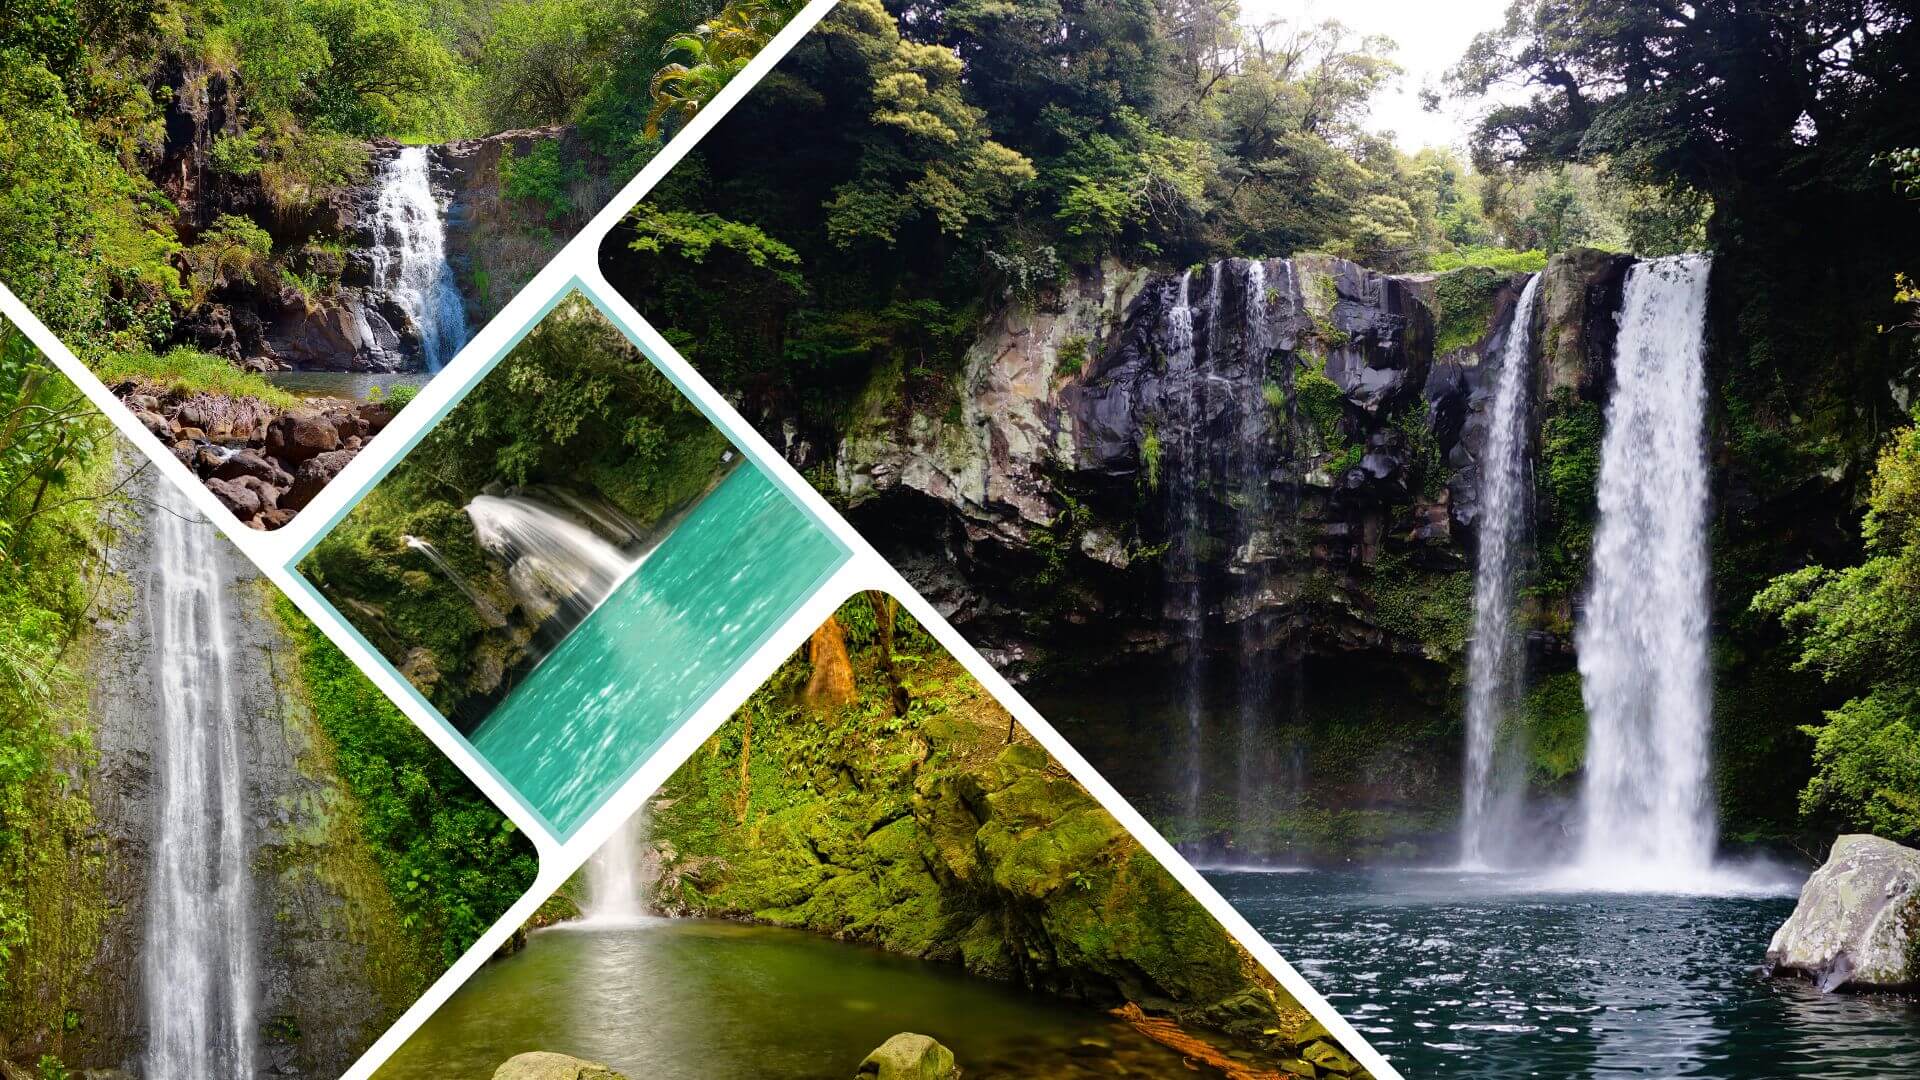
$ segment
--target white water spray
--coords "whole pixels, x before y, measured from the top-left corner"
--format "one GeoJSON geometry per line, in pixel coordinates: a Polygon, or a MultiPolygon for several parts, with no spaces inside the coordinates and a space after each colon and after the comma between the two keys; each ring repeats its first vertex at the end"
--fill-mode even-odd
{"type": "Polygon", "coordinates": [[[442,210],[431,189],[428,155],[424,147],[405,147],[385,165],[380,175],[374,220],[373,281],[405,311],[420,335],[423,358],[427,371],[436,372],[466,343],[465,308],[446,257],[446,240],[442,210]]]}
{"type": "Polygon", "coordinates": [[[569,607],[574,615],[583,618],[643,561],[629,556],[589,528],[538,501],[522,496],[482,496],[476,497],[466,508],[480,545],[513,563],[508,580],[523,600],[536,605],[552,597],[569,607]]]}
{"type": "Polygon", "coordinates": [[[1468,737],[1462,835],[1462,864],[1468,867],[1486,867],[1508,825],[1500,811],[1504,795],[1494,769],[1498,730],[1520,693],[1522,655],[1513,625],[1514,592],[1531,497],[1528,475],[1527,415],[1530,407],[1531,325],[1542,275],[1530,277],[1516,305],[1497,371],[1485,445],[1479,464],[1481,514],[1477,537],[1473,634],[1470,644],[1467,713],[1468,737]]]}
{"type": "Polygon", "coordinates": [[[1708,479],[1704,437],[1704,329],[1710,259],[1696,255],[1649,260],[1633,267],[1626,281],[1615,366],[1615,383],[1602,446],[1591,589],[1576,637],[1589,730],[1579,874],[1603,887],[1664,889],[1682,885],[1710,870],[1717,828],[1706,785],[1710,712],[1707,531],[1708,479]]]}
{"type": "Polygon", "coordinates": [[[477,592],[464,577],[450,564],[432,543],[422,538],[411,535],[403,535],[402,539],[406,546],[419,552],[460,589],[484,620],[495,626],[504,626],[506,621],[496,607],[477,592]]]}
{"type": "Polygon", "coordinates": [[[613,926],[630,925],[647,919],[646,899],[642,883],[638,852],[647,835],[646,811],[642,810],[624,822],[590,859],[586,865],[587,899],[582,906],[581,926],[613,926]]]}
{"type": "Polygon", "coordinates": [[[159,813],[153,844],[144,951],[144,1005],[148,1036],[143,1075],[149,1080],[223,1080],[254,1075],[253,960],[249,922],[250,884],[241,753],[242,717],[234,697],[233,628],[228,616],[215,530],[169,482],[155,482],[156,510],[151,516],[153,554],[143,591],[152,638],[151,670],[155,681],[154,780],[159,813]]]}

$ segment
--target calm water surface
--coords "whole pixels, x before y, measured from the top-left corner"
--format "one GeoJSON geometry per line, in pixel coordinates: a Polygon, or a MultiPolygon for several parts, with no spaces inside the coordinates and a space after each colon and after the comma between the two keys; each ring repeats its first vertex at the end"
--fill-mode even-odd
{"type": "Polygon", "coordinates": [[[377,387],[384,395],[399,387],[421,387],[433,376],[428,372],[379,373],[312,371],[273,371],[263,375],[268,381],[281,388],[300,395],[338,398],[357,402],[367,400],[372,390],[377,387]]]}
{"type": "Polygon", "coordinates": [[[1804,984],[1761,979],[1756,973],[1771,935],[1795,905],[1788,895],[1679,896],[1549,892],[1519,876],[1410,871],[1272,873],[1210,870],[1207,877],[1408,1079],[1695,1077],[1735,1080],[1920,1077],[1920,1003],[1913,999],[1819,994],[1804,984]]]}
{"type": "Polygon", "coordinates": [[[845,550],[756,468],[749,465],[740,467],[707,496],[628,578],[531,672],[484,721],[470,739],[475,747],[564,839],[708,697],[812,589],[845,559],[845,550]]]}
{"type": "Polygon", "coordinates": [[[967,1078],[1127,1076],[1160,1080],[1205,1080],[1211,1073],[1191,1071],[1174,1055],[1101,1012],[1067,1005],[936,965],[795,931],[704,920],[652,919],[614,928],[564,927],[534,933],[522,953],[484,966],[378,1072],[380,1080],[486,1080],[503,1061],[517,1053],[545,1049],[603,1062],[637,1080],[813,1080],[851,1077],[865,1055],[895,1033],[910,1030],[933,1036],[952,1049],[967,1078]]]}

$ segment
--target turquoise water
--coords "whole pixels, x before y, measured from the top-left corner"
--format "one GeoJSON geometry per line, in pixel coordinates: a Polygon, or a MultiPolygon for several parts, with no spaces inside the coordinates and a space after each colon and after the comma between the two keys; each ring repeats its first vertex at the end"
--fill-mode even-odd
{"type": "Polygon", "coordinates": [[[910,959],[793,930],[692,919],[653,919],[618,927],[563,927],[534,932],[521,952],[481,967],[377,1072],[378,1080],[487,1080],[508,1057],[540,1049],[604,1062],[634,1080],[830,1080],[853,1077],[864,1056],[895,1033],[912,1030],[936,1038],[953,1050],[967,1080],[1094,1080],[1124,1076],[1144,1080],[1220,1080],[1217,1071],[1195,1067],[1102,1012],[970,976],[956,968],[910,959]]]}
{"type": "Polygon", "coordinates": [[[740,467],[688,514],[679,527],[510,693],[470,738],[476,749],[562,839],[568,837],[847,556],[841,545],[755,467],[740,467]]]}

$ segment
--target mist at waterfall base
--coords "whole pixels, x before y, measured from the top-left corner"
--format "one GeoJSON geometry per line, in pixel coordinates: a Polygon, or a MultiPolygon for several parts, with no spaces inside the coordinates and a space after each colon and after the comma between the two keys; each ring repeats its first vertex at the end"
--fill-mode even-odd
{"type": "Polygon", "coordinates": [[[1380,869],[1276,874],[1210,871],[1205,875],[1282,955],[1408,1077],[1492,1080],[1563,1078],[1691,1077],[1738,1080],[1889,1078],[1920,1075],[1920,1000],[1879,995],[1820,994],[1811,983],[1765,978],[1759,970],[1768,938],[1794,908],[1791,894],[1699,895],[1594,893],[1532,890],[1523,875],[1380,869]]]}
{"type": "Polygon", "coordinates": [[[608,593],[484,720],[469,738],[476,750],[562,837],[568,835],[704,701],[710,694],[844,558],[844,549],[756,468],[742,465],[694,507],[633,573],[610,585],[608,593]]]}

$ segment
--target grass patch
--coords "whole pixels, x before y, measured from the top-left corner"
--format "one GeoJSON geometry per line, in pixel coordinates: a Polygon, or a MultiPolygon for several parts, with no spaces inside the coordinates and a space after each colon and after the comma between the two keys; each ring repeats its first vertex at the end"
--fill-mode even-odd
{"type": "Polygon", "coordinates": [[[164,392],[187,396],[202,392],[219,396],[252,398],[276,409],[290,409],[299,403],[298,397],[275,386],[260,375],[240,370],[223,358],[186,347],[178,347],[162,355],[144,351],[110,353],[93,364],[95,372],[109,386],[128,380],[154,385],[164,392]]]}

